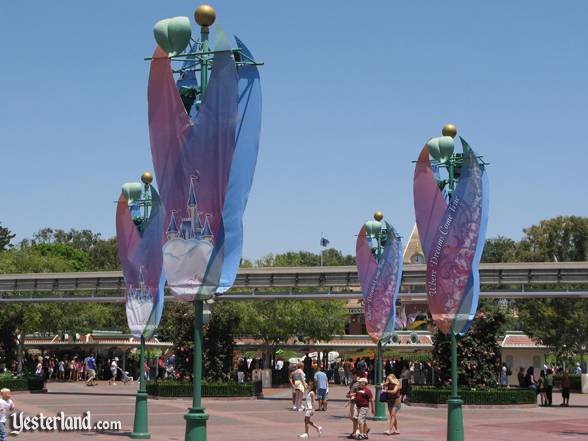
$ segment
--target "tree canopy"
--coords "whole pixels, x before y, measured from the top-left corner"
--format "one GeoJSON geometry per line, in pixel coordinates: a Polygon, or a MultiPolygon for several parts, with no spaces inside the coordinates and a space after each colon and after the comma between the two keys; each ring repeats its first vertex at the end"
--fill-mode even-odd
{"type": "MultiPolygon", "coordinates": [[[[328,341],[332,339],[334,335],[343,333],[347,314],[344,301],[293,300],[272,300],[270,301],[250,301],[237,303],[235,307],[238,312],[239,323],[236,329],[237,333],[255,338],[263,342],[266,354],[273,355],[278,348],[292,337],[310,343],[321,340],[328,341]]],[[[269,363],[269,357],[266,357],[266,363],[269,363]]]]}
{"type": "MultiPolygon", "coordinates": [[[[275,254],[269,254],[256,261],[256,266],[261,267],[290,267],[305,266],[309,267],[316,266],[320,266],[321,261],[321,257],[320,253],[315,253],[307,251],[289,251],[285,253],[275,254]]],[[[328,266],[336,266],[355,265],[355,256],[349,255],[345,255],[340,251],[330,247],[323,252],[323,265],[328,266]]]]}
{"type": "Polygon", "coordinates": [[[520,241],[516,242],[511,239],[500,236],[486,240],[482,257],[482,261],[491,263],[502,262],[524,262],[583,261],[588,260],[588,218],[576,216],[561,216],[541,221],[537,224],[523,230],[524,235],[520,241]]]}
{"type": "Polygon", "coordinates": [[[11,245],[10,244],[11,240],[16,236],[8,229],[9,228],[3,227],[0,222],[0,252],[3,251],[7,250],[11,245]]]}
{"type": "MultiPolygon", "coordinates": [[[[95,234],[88,230],[55,230],[47,228],[40,231],[34,235],[32,240],[24,240],[15,246],[0,252],[0,273],[28,273],[93,271],[115,269],[119,268],[115,239],[103,240],[99,234],[95,234]]],[[[80,304],[73,303],[57,304],[38,304],[14,304],[2,305],[2,314],[0,314],[0,342],[5,351],[6,362],[11,363],[16,355],[16,338],[27,333],[40,332],[56,333],[60,332],[77,333],[85,333],[95,329],[108,329],[127,330],[124,304],[94,304],[90,303],[80,304]]]]}

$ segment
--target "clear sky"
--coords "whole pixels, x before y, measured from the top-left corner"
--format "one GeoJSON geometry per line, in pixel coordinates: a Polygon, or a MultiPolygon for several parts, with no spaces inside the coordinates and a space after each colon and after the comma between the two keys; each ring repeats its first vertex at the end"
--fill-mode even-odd
{"type": "MultiPolygon", "coordinates": [[[[439,135],[443,124],[452,121],[471,146],[488,161],[491,197],[488,237],[503,235],[519,239],[523,228],[557,215],[588,215],[586,124],[588,96],[588,2],[584,1],[345,1],[214,1],[222,30],[239,35],[265,65],[261,70],[264,107],[259,161],[245,221],[245,257],[256,258],[270,252],[304,249],[318,251],[321,231],[333,246],[353,254],[356,232],[375,210],[381,210],[407,241],[414,221],[412,191],[413,161],[428,138],[439,135]]],[[[193,14],[197,1],[3,1],[0,10],[2,62],[0,66],[1,200],[0,221],[23,239],[44,226],[59,228],[89,228],[108,237],[114,236],[115,203],[122,183],[138,179],[143,170],[151,170],[146,109],[148,64],[142,59],[153,51],[152,25],[161,18],[193,14]]]]}

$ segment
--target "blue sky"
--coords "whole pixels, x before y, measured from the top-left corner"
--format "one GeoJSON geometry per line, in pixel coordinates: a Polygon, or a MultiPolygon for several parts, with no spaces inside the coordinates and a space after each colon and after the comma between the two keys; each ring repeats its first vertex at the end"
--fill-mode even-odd
{"type": "MultiPolygon", "coordinates": [[[[357,230],[377,208],[407,240],[413,224],[412,162],[428,138],[439,135],[442,125],[451,121],[479,154],[488,160],[491,197],[488,236],[521,237],[523,228],[557,215],[588,215],[586,120],[588,56],[588,1],[504,1],[482,2],[460,1],[348,1],[214,1],[222,30],[239,35],[265,65],[261,69],[264,105],[261,147],[254,184],[245,218],[245,257],[256,258],[268,253],[302,249],[318,250],[321,231],[331,240],[331,245],[352,254],[357,230]]],[[[2,62],[0,71],[1,201],[0,221],[23,239],[42,227],[89,228],[107,237],[114,236],[115,203],[122,183],[137,179],[144,170],[151,170],[146,111],[147,63],[142,60],[153,51],[152,25],[159,19],[182,15],[191,17],[197,1],[82,1],[78,0],[1,2],[0,11],[2,62]]]]}

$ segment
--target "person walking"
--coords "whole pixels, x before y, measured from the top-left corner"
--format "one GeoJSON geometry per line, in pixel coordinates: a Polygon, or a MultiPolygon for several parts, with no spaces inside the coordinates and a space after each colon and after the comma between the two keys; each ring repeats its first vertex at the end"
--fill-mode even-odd
{"type": "Polygon", "coordinates": [[[311,382],[306,385],[306,407],[304,419],[305,431],[303,434],[299,435],[300,438],[309,438],[309,427],[313,427],[317,430],[319,437],[322,435],[322,427],[315,424],[311,419],[314,414],[314,409],[316,401],[316,388],[315,383],[311,382]]]}
{"type": "Polygon", "coordinates": [[[339,363],[337,368],[338,378],[338,384],[345,385],[346,383],[345,376],[344,363],[339,363]]]}
{"type": "Polygon", "coordinates": [[[368,435],[370,430],[367,424],[368,409],[373,414],[375,414],[374,396],[368,386],[368,381],[365,377],[361,377],[358,381],[359,385],[358,389],[352,398],[355,402],[355,411],[354,415],[357,422],[357,429],[355,435],[355,439],[358,440],[368,439],[368,435]]]}
{"type": "Polygon", "coordinates": [[[547,371],[546,378],[546,395],[547,403],[546,405],[550,407],[552,406],[553,390],[553,373],[552,369],[548,369],[547,371]]]}
{"type": "Polygon", "coordinates": [[[94,357],[91,353],[85,360],[86,370],[87,374],[87,378],[86,382],[87,386],[96,386],[96,362],[94,357]]]}
{"type": "Polygon", "coordinates": [[[355,395],[359,389],[358,376],[353,376],[349,384],[349,389],[346,396],[348,400],[349,412],[349,417],[352,422],[352,430],[347,439],[355,439],[356,434],[358,425],[357,424],[357,419],[355,413],[355,395]]]}
{"type": "Polygon", "coordinates": [[[7,388],[2,388],[0,391],[1,400],[0,398],[0,441],[7,441],[8,437],[6,426],[6,422],[10,413],[14,410],[14,403],[11,398],[11,390],[7,388]]]}
{"type": "Polygon", "coordinates": [[[399,435],[397,415],[401,407],[401,389],[400,382],[394,374],[390,373],[386,378],[381,388],[387,392],[387,405],[389,416],[388,429],[383,433],[387,435],[399,435]]]}
{"type": "Polygon", "coordinates": [[[359,359],[358,357],[358,361],[356,364],[356,368],[360,377],[367,377],[368,372],[368,366],[365,360],[363,359],[359,359]]]}
{"type": "Polygon", "coordinates": [[[306,387],[305,375],[302,363],[298,363],[297,367],[292,373],[290,377],[290,383],[293,389],[294,393],[294,401],[293,410],[298,411],[302,411],[305,409],[302,405],[302,397],[306,387]]]}
{"type": "Polygon", "coordinates": [[[540,395],[541,407],[545,406],[547,402],[546,395],[546,385],[545,370],[541,370],[540,373],[539,379],[537,381],[537,394],[540,395]]]}
{"type": "Polygon", "coordinates": [[[327,411],[328,389],[328,378],[325,372],[322,370],[320,365],[317,366],[317,371],[314,376],[314,383],[316,386],[316,391],[318,404],[318,411],[327,411]]]}
{"type": "Polygon", "coordinates": [[[118,357],[114,357],[114,358],[111,363],[110,366],[111,377],[109,381],[109,385],[116,385],[116,380],[118,369],[118,357]]]}
{"type": "Polygon", "coordinates": [[[344,373],[344,383],[347,387],[351,384],[352,380],[352,372],[353,368],[352,363],[352,359],[348,359],[343,363],[344,373]]]}
{"type": "Polygon", "coordinates": [[[561,386],[562,402],[560,406],[569,407],[569,401],[570,393],[571,381],[570,377],[568,373],[564,371],[561,386]]]}

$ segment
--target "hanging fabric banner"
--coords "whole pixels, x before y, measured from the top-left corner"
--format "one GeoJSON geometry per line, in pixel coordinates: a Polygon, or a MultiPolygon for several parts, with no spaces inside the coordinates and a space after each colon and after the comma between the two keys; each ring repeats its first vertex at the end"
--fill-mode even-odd
{"type": "Polygon", "coordinates": [[[119,257],[124,275],[126,290],[126,313],[130,330],[133,336],[138,339],[142,336],[149,340],[159,325],[163,309],[165,277],[162,268],[161,234],[164,214],[162,205],[157,192],[153,186],[146,188],[140,183],[130,183],[124,185],[118,201],[116,215],[116,233],[119,257]],[[150,202],[145,206],[145,200],[150,202]]]}
{"type": "Polygon", "coordinates": [[[480,163],[474,152],[464,140],[460,137],[463,147],[463,165],[456,170],[457,184],[450,198],[439,190],[438,178],[429,158],[429,146],[425,145],[421,152],[416,165],[414,179],[414,201],[417,227],[427,263],[426,289],[430,312],[438,328],[445,334],[451,331],[457,334],[463,334],[469,329],[477,308],[479,293],[479,273],[478,268],[484,244],[488,210],[488,183],[484,165],[480,163]]]}
{"type": "Polygon", "coordinates": [[[368,334],[375,343],[392,335],[395,326],[396,316],[396,302],[402,276],[402,247],[400,238],[392,226],[383,220],[382,224],[386,227],[386,238],[382,253],[378,260],[374,256],[373,252],[375,239],[367,234],[365,224],[361,229],[356,240],[356,260],[359,279],[363,294],[364,304],[365,322],[368,334]]]}
{"type": "MultiPolygon", "coordinates": [[[[163,249],[164,264],[168,285],[175,296],[188,301],[226,291],[232,285],[240,263],[242,244],[242,218],[251,186],[257,158],[261,116],[261,95],[257,70],[253,65],[237,65],[226,36],[217,31],[217,41],[211,75],[203,100],[197,112],[190,108],[188,113],[178,90],[183,84],[197,83],[184,75],[175,82],[170,60],[162,49],[157,48],[151,63],[148,91],[149,123],[152,158],[165,210],[163,249]]],[[[238,47],[248,54],[247,48],[238,40],[238,47]]]]}

